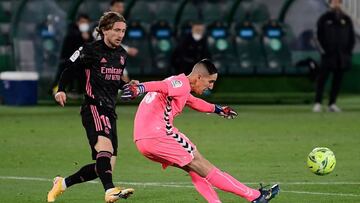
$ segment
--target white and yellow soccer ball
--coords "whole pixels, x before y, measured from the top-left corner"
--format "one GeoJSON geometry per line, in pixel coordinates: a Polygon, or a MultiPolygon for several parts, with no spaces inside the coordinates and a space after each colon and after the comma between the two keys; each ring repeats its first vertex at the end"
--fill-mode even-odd
{"type": "Polygon", "coordinates": [[[334,154],[329,148],[323,147],[317,147],[310,152],[307,159],[307,165],[310,170],[317,175],[325,175],[330,173],[334,170],[336,163],[336,159],[334,154]]]}

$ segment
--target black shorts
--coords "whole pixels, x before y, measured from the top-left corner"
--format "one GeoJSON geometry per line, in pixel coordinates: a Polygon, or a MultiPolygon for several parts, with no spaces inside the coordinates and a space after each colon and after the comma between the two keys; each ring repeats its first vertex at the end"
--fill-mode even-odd
{"type": "Polygon", "coordinates": [[[92,152],[92,159],[96,161],[97,152],[94,148],[97,142],[99,136],[103,136],[108,138],[111,140],[113,148],[113,155],[116,156],[117,154],[118,142],[117,135],[116,122],[116,118],[108,113],[104,110],[94,105],[86,105],[88,104],[82,106],[81,113],[82,119],[82,123],[86,131],[87,136],[92,152]]]}

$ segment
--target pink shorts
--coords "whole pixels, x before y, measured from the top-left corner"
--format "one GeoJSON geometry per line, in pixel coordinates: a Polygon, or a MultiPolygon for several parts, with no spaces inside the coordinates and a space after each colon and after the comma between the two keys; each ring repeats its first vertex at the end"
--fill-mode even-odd
{"type": "Polygon", "coordinates": [[[161,163],[164,169],[170,165],[174,165],[175,164],[182,167],[188,164],[193,160],[194,156],[193,154],[197,147],[183,134],[179,132],[172,135],[168,135],[163,137],[152,138],[137,140],[136,143],[138,150],[146,157],[153,161],[161,163]]]}

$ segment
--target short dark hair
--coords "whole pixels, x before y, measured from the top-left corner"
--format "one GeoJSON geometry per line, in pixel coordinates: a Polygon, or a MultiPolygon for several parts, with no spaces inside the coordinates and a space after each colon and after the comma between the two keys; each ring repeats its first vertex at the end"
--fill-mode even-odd
{"type": "Polygon", "coordinates": [[[102,31],[103,30],[108,30],[112,29],[113,25],[117,22],[122,22],[126,23],[126,21],[124,17],[118,13],[117,12],[113,12],[109,11],[111,12],[105,12],[101,18],[100,19],[97,27],[96,30],[98,33],[103,39],[104,35],[102,31]]]}
{"type": "Polygon", "coordinates": [[[201,64],[205,67],[209,74],[210,75],[212,75],[218,73],[218,71],[214,64],[213,64],[211,60],[207,59],[202,59],[202,60],[197,63],[197,64],[201,64]]]}
{"type": "Polygon", "coordinates": [[[110,5],[111,6],[112,6],[116,3],[124,3],[124,0],[111,0],[110,5]]]}
{"type": "Polygon", "coordinates": [[[205,23],[203,21],[199,20],[195,20],[191,21],[191,24],[194,25],[205,25],[205,23]]]}
{"type": "MultiPolygon", "coordinates": [[[[333,0],[328,0],[329,5],[331,3],[332,3],[333,0]]],[[[343,0],[341,0],[340,3],[343,3],[343,0]]]]}
{"type": "Polygon", "coordinates": [[[81,13],[77,15],[76,20],[77,21],[79,21],[81,19],[85,19],[90,21],[90,19],[89,15],[88,15],[84,13],[81,13]]]}

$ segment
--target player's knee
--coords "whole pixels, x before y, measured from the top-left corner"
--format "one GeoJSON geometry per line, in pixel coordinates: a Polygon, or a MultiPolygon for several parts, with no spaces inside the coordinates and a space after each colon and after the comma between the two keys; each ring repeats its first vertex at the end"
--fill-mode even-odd
{"type": "Polygon", "coordinates": [[[107,151],[113,154],[114,150],[110,139],[106,137],[102,136],[98,136],[98,140],[95,146],[95,150],[98,152],[103,151],[107,151]]]}
{"type": "Polygon", "coordinates": [[[205,161],[206,162],[208,161],[197,151],[195,152],[194,153],[194,157],[193,162],[199,165],[203,165],[205,161]]]}
{"type": "Polygon", "coordinates": [[[202,162],[193,161],[187,166],[191,169],[190,170],[195,172],[202,177],[206,177],[207,173],[207,170],[205,166],[200,163],[202,162]]]}
{"type": "Polygon", "coordinates": [[[191,170],[195,172],[202,177],[206,177],[206,176],[212,168],[213,167],[212,164],[200,155],[199,156],[195,156],[193,160],[187,165],[191,170]]]}
{"type": "Polygon", "coordinates": [[[98,152],[105,151],[111,152],[109,153],[113,154],[113,147],[111,146],[101,145],[97,145],[99,146],[95,146],[95,150],[98,152]]]}

